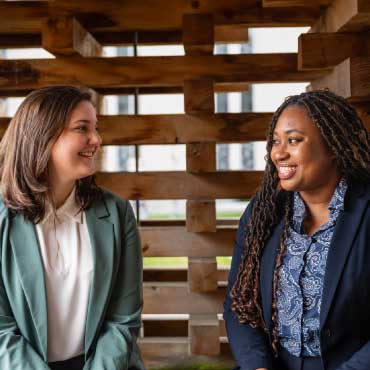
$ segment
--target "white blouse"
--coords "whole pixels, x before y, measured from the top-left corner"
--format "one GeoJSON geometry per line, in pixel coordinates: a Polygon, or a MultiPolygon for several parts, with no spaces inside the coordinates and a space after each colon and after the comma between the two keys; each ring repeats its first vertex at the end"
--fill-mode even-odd
{"type": "Polygon", "coordinates": [[[87,311],[93,268],[93,264],[90,240],[84,212],[79,212],[79,207],[75,200],[75,190],[73,190],[65,203],[54,212],[49,208],[42,221],[36,225],[36,229],[43,262],[46,288],[48,321],[48,362],[61,361],[80,355],[84,352],[84,340],[87,311]]]}

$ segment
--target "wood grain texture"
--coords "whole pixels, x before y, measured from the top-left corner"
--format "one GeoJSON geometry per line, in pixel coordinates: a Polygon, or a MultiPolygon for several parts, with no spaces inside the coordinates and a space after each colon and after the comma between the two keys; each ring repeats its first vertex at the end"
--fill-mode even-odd
{"type": "Polygon", "coordinates": [[[369,56],[370,48],[370,36],[366,33],[310,33],[300,35],[298,41],[298,65],[301,70],[309,69],[332,68],[346,59],[350,57],[369,56]]]}
{"type": "Polygon", "coordinates": [[[214,292],[210,292],[206,294],[200,293],[189,292],[187,283],[144,283],[143,291],[145,304],[144,305],[143,314],[208,314],[213,313],[215,314],[223,312],[223,305],[222,305],[225,295],[225,288],[218,288],[218,290],[214,292]],[[166,301],[166,305],[162,303],[166,301]]]}
{"type": "MultiPolygon", "coordinates": [[[[160,30],[158,31],[141,31],[137,33],[138,45],[161,45],[182,44],[182,30],[160,30]]],[[[35,48],[42,47],[41,33],[23,33],[19,34],[5,33],[0,33],[0,48],[35,48]]],[[[247,26],[221,25],[215,27],[215,42],[224,44],[233,43],[244,43],[248,41],[248,30],[247,26]]],[[[129,46],[133,44],[135,40],[135,32],[131,31],[114,31],[108,32],[101,31],[92,33],[96,40],[103,46],[129,46]]]]}
{"type": "Polygon", "coordinates": [[[179,171],[177,172],[151,172],[129,173],[97,173],[97,180],[98,184],[106,188],[127,199],[191,199],[195,200],[212,199],[250,198],[255,192],[260,182],[263,173],[259,171],[219,171],[215,172],[194,174],[179,171]]]}
{"type": "Polygon", "coordinates": [[[311,32],[319,33],[320,32],[367,32],[370,28],[370,2],[367,0],[333,0],[332,4],[326,9],[324,13],[311,28],[311,32]]]}
{"type": "Polygon", "coordinates": [[[334,68],[333,72],[329,75],[321,79],[316,80],[311,83],[311,89],[323,89],[328,88],[335,93],[351,101],[361,101],[370,99],[370,57],[355,57],[353,58],[349,58],[344,61],[334,68]]]}
{"type": "Polygon", "coordinates": [[[209,13],[214,15],[215,25],[229,25],[234,24],[255,27],[290,26],[303,26],[313,24],[319,14],[319,9],[293,7],[285,9],[262,8],[260,2],[255,0],[208,0],[198,1],[176,0],[169,1],[163,0],[140,0],[123,2],[118,0],[108,0],[104,1],[98,0],[65,0],[42,3],[33,3],[29,1],[5,2],[0,2],[0,12],[2,19],[0,26],[0,33],[12,31],[12,33],[36,33],[40,31],[42,22],[45,18],[57,16],[61,14],[75,17],[92,33],[100,31],[109,32],[113,31],[156,30],[172,30],[181,28],[183,14],[209,13]]]}
{"type": "Polygon", "coordinates": [[[223,256],[231,256],[236,232],[236,227],[219,227],[216,232],[202,233],[188,233],[185,227],[140,227],[140,234],[142,242],[143,257],[200,257],[223,256]]]}
{"type": "Polygon", "coordinates": [[[55,55],[74,55],[79,54],[83,57],[96,57],[102,55],[102,47],[94,37],[73,17],[56,17],[54,18],[49,18],[44,21],[42,25],[42,47],[49,52],[55,55]]]}
{"type": "Polygon", "coordinates": [[[203,257],[199,258],[190,257],[188,263],[188,275],[189,291],[194,292],[203,293],[215,291],[217,290],[218,277],[217,272],[217,266],[216,257],[203,257]]]}
{"type": "MultiPolygon", "coordinates": [[[[181,114],[159,115],[98,115],[99,129],[104,145],[156,144],[181,144],[193,142],[209,142],[226,143],[256,141],[262,141],[266,139],[266,134],[267,128],[273,113],[220,113],[214,114],[203,113],[199,114],[181,114]]],[[[11,118],[0,117],[0,136],[1,138],[11,118]]]]}
{"type": "Polygon", "coordinates": [[[292,82],[309,81],[324,76],[328,71],[298,71],[297,64],[297,54],[293,53],[285,54],[257,54],[235,55],[197,56],[143,57],[89,58],[88,59],[76,56],[67,58],[23,60],[0,60],[0,91],[27,90],[57,84],[78,84],[88,86],[97,90],[106,89],[114,90],[114,88],[152,86],[177,86],[182,85],[184,80],[203,79],[211,79],[217,82],[251,82],[292,82]]]}
{"type": "Polygon", "coordinates": [[[262,3],[263,7],[268,7],[272,8],[277,7],[325,7],[329,5],[334,1],[332,0],[308,0],[310,1],[304,0],[262,0],[262,3]]]}

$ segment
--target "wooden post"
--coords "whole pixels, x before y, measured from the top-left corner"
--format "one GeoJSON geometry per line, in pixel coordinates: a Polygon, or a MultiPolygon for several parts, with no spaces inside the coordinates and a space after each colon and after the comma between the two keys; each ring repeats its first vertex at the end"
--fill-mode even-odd
{"type": "MultiPolygon", "coordinates": [[[[219,329],[219,322],[216,314],[191,314],[189,321],[189,355],[216,355],[220,354],[219,329]]],[[[214,44],[214,27],[213,16],[209,14],[183,15],[183,42],[186,55],[212,55],[214,44]]],[[[185,112],[189,114],[214,113],[214,81],[209,79],[201,79],[197,80],[184,80],[184,98],[185,112]]],[[[205,294],[217,291],[217,268],[216,257],[189,258],[188,275],[189,291],[205,294]]],[[[216,232],[216,217],[215,200],[187,200],[186,213],[186,224],[188,232],[216,232]]],[[[195,142],[186,145],[186,155],[187,171],[192,173],[211,172],[216,171],[216,144],[212,142],[195,142]]]]}

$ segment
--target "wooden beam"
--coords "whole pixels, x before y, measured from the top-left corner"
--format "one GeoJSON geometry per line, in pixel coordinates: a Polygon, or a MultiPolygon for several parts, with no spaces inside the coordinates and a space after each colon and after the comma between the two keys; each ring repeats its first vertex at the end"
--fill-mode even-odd
{"type": "Polygon", "coordinates": [[[205,294],[192,292],[189,292],[187,283],[144,283],[144,290],[143,288],[145,306],[144,304],[143,314],[206,314],[213,313],[215,314],[224,312],[222,304],[225,297],[225,288],[218,288],[217,291],[205,294]],[[166,301],[166,305],[162,303],[166,301]]]}
{"type": "MultiPolygon", "coordinates": [[[[144,334],[145,337],[188,337],[188,319],[161,319],[163,318],[156,319],[152,318],[148,318],[147,319],[148,315],[144,315],[142,319],[143,319],[144,334]]],[[[218,337],[227,337],[226,329],[224,320],[219,320],[219,330],[218,337]]]]}
{"type": "MultiPolygon", "coordinates": [[[[149,282],[166,282],[164,281],[171,282],[183,282],[187,281],[187,277],[188,269],[181,267],[144,267],[144,281],[149,282]]],[[[217,282],[226,282],[228,278],[229,268],[221,266],[217,270],[217,282]]],[[[236,230],[233,230],[234,233],[236,230]]]]}
{"type": "Polygon", "coordinates": [[[188,270],[188,274],[189,288],[191,292],[195,292],[202,293],[216,291],[218,283],[217,276],[217,263],[215,257],[201,257],[199,258],[189,258],[188,270]]]}
{"type": "Polygon", "coordinates": [[[370,30],[370,2],[367,0],[334,0],[330,6],[326,9],[324,13],[319,19],[311,28],[310,32],[318,33],[323,32],[331,33],[332,32],[365,32],[370,30]]]}
{"type": "Polygon", "coordinates": [[[201,141],[223,143],[257,141],[262,141],[266,139],[266,131],[269,123],[272,117],[271,113],[202,113],[198,114],[149,115],[140,115],[98,116],[100,130],[104,144],[109,145],[136,144],[177,144],[201,141]]]}
{"type": "Polygon", "coordinates": [[[298,41],[298,65],[300,70],[313,69],[332,68],[346,59],[350,57],[369,56],[370,48],[370,38],[368,33],[308,33],[306,34],[300,34],[298,41]]]}
{"type": "Polygon", "coordinates": [[[248,42],[248,28],[244,26],[226,25],[222,25],[218,26],[215,26],[215,33],[214,35],[215,39],[215,43],[221,43],[225,44],[230,43],[244,43],[248,42]]]}
{"type": "Polygon", "coordinates": [[[220,331],[219,322],[217,315],[202,315],[196,314],[194,315],[190,315],[188,331],[189,331],[189,354],[194,355],[199,355],[218,356],[220,353],[220,344],[219,335],[220,331]]]}
{"type": "MultiPolygon", "coordinates": [[[[213,141],[217,143],[231,143],[257,141],[264,141],[266,138],[266,132],[273,113],[218,113],[216,114],[196,114],[146,115],[103,115],[98,117],[99,123],[99,129],[102,136],[104,145],[163,144],[184,144],[190,142],[205,141],[213,141]]],[[[10,117],[0,117],[0,139],[5,131],[5,130],[10,121],[10,117]]],[[[366,127],[370,132],[370,117],[366,116],[363,120],[366,127]]]]}
{"type": "Polygon", "coordinates": [[[255,192],[261,180],[262,172],[258,171],[222,171],[194,174],[180,171],[178,172],[152,172],[130,173],[97,173],[98,184],[111,190],[126,199],[192,199],[196,200],[211,199],[250,198],[255,192]]]}
{"type": "Polygon", "coordinates": [[[185,53],[188,55],[202,55],[213,54],[214,42],[215,37],[214,34],[214,20],[212,14],[184,14],[182,27],[183,31],[183,42],[185,53]]]}
{"type": "MultiPolygon", "coordinates": [[[[155,45],[182,44],[182,30],[163,30],[153,31],[143,31],[137,32],[137,37],[138,45],[155,45]]],[[[0,33],[0,49],[15,48],[42,48],[41,33],[23,33],[19,34],[5,33],[0,33]]],[[[248,28],[244,26],[225,25],[215,26],[215,42],[224,44],[233,43],[244,43],[248,41],[248,28]]],[[[106,46],[130,46],[134,44],[135,40],[135,32],[131,31],[113,31],[109,32],[99,31],[92,34],[100,44],[106,46]]]]}
{"type": "MultiPolygon", "coordinates": [[[[104,145],[162,144],[182,144],[201,141],[204,142],[230,143],[254,141],[262,141],[266,139],[266,131],[269,123],[272,117],[272,113],[204,113],[199,114],[181,114],[159,115],[102,115],[98,116],[99,126],[100,133],[102,137],[104,145]]],[[[0,117],[0,137],[1,137],[11,118],[0,117]]]]}
{"type": "Polygon", "coordinates": [[[96,39],[73,17],[63,17],[48,18],[44,21],[42,27],[42,47],[49,52],[55,55],[74,55],[79,54],[84,57],[94,57],[102,55],[102,47],[96,39]]]}
{"type": "Polygon", "coordinates": [[[201,1],[173,0],[169,2],[165,0],[142,0],[122,2],[115,0],[108,0],[103,2],[99,0],[66,0],[44,3],[32,3],[28,1],[6,2],[0,2],[0,12],[2,19],[0,26],[0,34],[11,31],[15,33],[38,33],[41,28],[41,24],[44,19],[62,14],[76,17],[90,32],[94,33],[99,31],[166,30],[177,30],[181,28],[183,14],[209,13],[214,15],[215,25],[240,25],[252,27],[301,26],[312,25],[319,15],[319,9],[294,7],[280,9],[262,8],[260,4],[254,0],[213,0],[201,1]]]}
{"type": "Polygon", "coordinates": [[[328,6],[334,1],[332,0],[309,0],[311,1],[303,0],[263,0],[262,2],[262,6],[265,7],[269,8],[280,7],[323,7],[328,6]]]}
{"type": "Polygon", "coordinates": [[[310,88],[313,89],[323,89],[327,88],[335,93],[344,97],[352,101],[370,100],[370,57],[358,57],[356,58],[349,58],[344,61],[334,68],[333,72],[329,75],[321,79],[312,82],[310,88]]]}
{"type": "Polygon", "coordinates": [[[51,59],[18,60],[0,60],[0,91],[27,90],[58,84],[80,84],[88,86],[97,90],[130,87],[155,86],[179,86],[186,80],[207,78],[219,82],[249,82],[253,83],[272,82],[296,82],[309,81],[327,74],[327,71],[298,71],[297,64],[297,54],[257,54],[235,55],[197,56],[143,57],[89,58],[75,57],[51,59]]]}
{"type": "Polygon", "coordinates": [[[198,201],[191,200],[187,200],[186,205],[186,220],[187,230],[190,232],[216,232],[216,209],[214,200],[196,200],[198,201]]]}
{"type": "Polygon", "coordinates": [[[226,227],[218,228],[217,232],[201,233],[188,233],[185,227],[140,227],[140,234],[142,242],[143,253],[144,257],[198,257],[221,256],[231,256],[236,232],[236,227],[226,227]],[[163,238],[164,234],[167,237],[163,238]]]}
{"type": "Polygon", "coordinates": [[[224,369],[231,369],[236,367],[235,360],[234,360],[228,343],[221,342],[221,356],[189,356],[188,351],[188,338],[180,337],[150,337],[148,338],[139,338],[138,343],[145,362],[145,364],[148,369],[157,368],[192,368],[197,366],[198,364],[200,369],[206,362],[211,368],[224,369]]]}

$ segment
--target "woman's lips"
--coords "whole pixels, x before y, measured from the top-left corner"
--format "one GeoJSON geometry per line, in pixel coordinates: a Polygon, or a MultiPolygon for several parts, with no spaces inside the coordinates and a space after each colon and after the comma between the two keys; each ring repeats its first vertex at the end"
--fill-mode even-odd
{"type": "Polygon", "coordinates": [[[295,175],[297,168],[297,166],[278,166],[278,175],[280,179],[285,180],[289,179],[295,175]]]}

